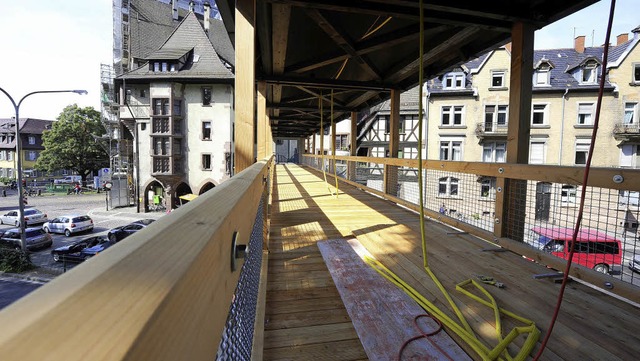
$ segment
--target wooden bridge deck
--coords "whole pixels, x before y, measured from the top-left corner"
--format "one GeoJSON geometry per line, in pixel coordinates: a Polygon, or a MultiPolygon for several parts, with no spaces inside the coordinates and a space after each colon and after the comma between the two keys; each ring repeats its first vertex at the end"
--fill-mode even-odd
{"type": "MultiPolygon", "coordinates": [[[[276,166],[273,188],[273,202],[270,229],[270,248],[263,355],[265,360],[363,360],[367,357],[316,244],[320,240],[356,237],[373,255],[429,300],[445,310],[449,309],[443,296],[423,269],[423,265],[418,216],[414,213],[341,182],[338,198],[330,194],[336,187],[326,185],[321,175],[296,165],[287,164],[276,166]]],[[[485,286],[502,308],[535,322],[544,337],[555,307],[559,285],[548,279],[534,279],[532,275],[548,273],[547,269],[510,252],[491,252],[492,245],[468,234],[461,234],[442,224],[427,220],[426,224],[427,234],[427,258],[430,267],[459,306],[480,339],[491,345],[496,344],[494,315],[489,309],[455,291],[455,284],[480,275],[491,276],[506,284],[506,288],[485,286]]],[[[549,343],[541,359],[546,360],[633,360],[640,356],[638,309],[577,282],[572,282],[566,289],[562,308],[549,343]]],[[[504,334],[519,323],[507,321],[503,324],[504,334]]],[[[509,353],[514,356],[522,342],[521,337],[509,353]]],[[[477,358],[468,347],[459,342],[472,356],[477,358]]]]}

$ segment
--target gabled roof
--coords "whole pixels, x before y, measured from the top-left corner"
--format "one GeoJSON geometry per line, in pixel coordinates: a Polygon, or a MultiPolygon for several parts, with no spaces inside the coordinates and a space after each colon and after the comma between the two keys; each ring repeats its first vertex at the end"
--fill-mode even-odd
{"type": "MultiPolygon", "coordinates": [[[[129,23],[131,35],[131,57],[145,60],[152,52],[156,51],[175,29],[179,22],[173,20],[171,4],[163,3],[157,0],[130,0],[129,23]]],[[[222,21],[211,17],[210,22],[210,29],[208,36],[214,48],[220,57],[226,62],[233,66],[235,62],[234,48],[222,21]]],[[[178,12],[180,21],[190,13],[187,10],[180,8],[178,12]]],[[[203,15],[196,14],[198,21],[203,22],[203,15]]]]}
{"type": "MultiPolygon", "coordinates": [[[[19,122],[20,128],[20,133],[22,138],[29,135],[40,135],[52,125],[53,121],[49,120],[36,119],[32,118],[21,118],[19,122]]],[[[15,122],[14,118],[2,118],[0,121],[0,134],[4,135],[15,134],[15,122]]],[[[15,138],[10,142],[0,143],[0,149],[15,149],[16,145],[15,138]]],[[[27,144],[23,144],[23,149],[41,149],[41,146],[31,147],[27,144]]]]}
{"type": "MultiPolygon", "coordinates": [[[[538,68],[541,63],[546,62],[551,65],[550,87],[533,87],[533,91],[558,91],[568,89],[575,89],[594,90],[598,88],[599,84],[582,84],[573,77],[572,70],[583,65],[590,60],[596,60],[601,66],[604,54],[604,45],[595,47],[586,47],[582,54],[571,48],[548,49],[535,50],[533,59],[534,69],[538,68]]],[[[469,73],[466,77],[465,89],[442,89],[442,76],[427,81],[429,93],[437,95],[461,95],[468,94],[473,88],[472,75],[481,69],[494,51],[489,51],[461,65],[461,69],[468,69],[469,73]]],[[[609,46],[608,64],[617,66],[636,44],[640,41],[640,37],[636,36],[631,40],[616,46],[609,46]]],[[[604,88],[612,90],[615,86],[607,81],[604,88]]],[[[457,67],[449,71],[460,71],[457,67]]]]}
{"type": "Polygon", "coordinates": [[[189,13],[174,31],[158,49],[146,57],[151,61],[156,60],[167,60],[180,58],[192,49],[193,53],[182,67],[174,72],[155,72],[149,69],[149,62],[140,67],[118,77],[120,79],[187,79],[230,80],[234,78],[230,70],[225,67],[214,49],[208,37],[194,13],[189,13]]]}

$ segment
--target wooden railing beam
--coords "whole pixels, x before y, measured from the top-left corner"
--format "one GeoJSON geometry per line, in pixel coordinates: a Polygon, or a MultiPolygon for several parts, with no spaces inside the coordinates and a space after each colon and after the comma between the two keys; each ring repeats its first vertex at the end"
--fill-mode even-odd
{"type": "MultiPolygon", "coordinates": [[[[44,285],[0,312],[0,353],[2,360],[41,360],[50,359],[85,360],[209,360],[215,357],[243,263],[241,259],[235,272],[231,272],[232,237],[237,231],[239,244],[248,244],[264,186],[263,180],[268,176],[267,161],[261,161],[206,193],[103,252],[44,285]],[[34,340],[45,340],[46,346],[34,347],[34,340]]],[[[260,248],[247,252],[263,252],[260,248]]]]}

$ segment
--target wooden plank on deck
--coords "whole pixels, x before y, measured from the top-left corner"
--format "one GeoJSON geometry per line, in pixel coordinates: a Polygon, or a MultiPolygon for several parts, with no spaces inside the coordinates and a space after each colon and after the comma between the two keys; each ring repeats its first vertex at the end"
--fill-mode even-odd
{"type": "Polygon", "coordinates": [[[321,252],[362,344],[370,360],[396,360],[402,350],[402,359],[459,360],[472,360],[444,331],[427,338],[421,338],[411,342],[403,349],[403,344],[423,332],[430,332],[438,328],[436,322],[428,318],[421,318],[419,323],[424,331],[419,331],[414,321],[416,316],[425,314],[424,310],[411,298],[365,263],[361,257],[369,252],[355,239],[337,239],[317,242],[321,252]]]}

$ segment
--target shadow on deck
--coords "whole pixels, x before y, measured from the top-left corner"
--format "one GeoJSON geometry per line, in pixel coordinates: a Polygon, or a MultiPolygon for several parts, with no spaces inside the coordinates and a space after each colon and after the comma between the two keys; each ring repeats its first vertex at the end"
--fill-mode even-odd
{"type": "MultiPolygon", "coordinates": [[[[269,263],[264,341],[264,360],[292,359],[301,360],[310,359],[359,360],[367,357],[317,246],[318,241],[337,238],[355,237],[378,259],[429,300],[445,310],[449,309],[441,293],[424,271],[418,214],[341,182],[338,198],[331,194],[335,187],[324,182],[321,175],[296,165],[286,164],[276,166],[273,185],[273,202],[270,228],[269,263]]],[[[505,284],[506,288],[485,286],[501,307],[535,322],[544,337],[553,313],[560,285],[547,278],[534,279],[533,275],[549,273],[549,269],[511,252],[493,252],[497,246],[434,221],[426,220],[427,240],[427,258],[430,267],[450,293],[481,340],[490,345],[496,344],[494,315],[489,309],[455,291],[455,284],[480,275],[490,276],[505,284]]],[[[640,329],[637,320],[637,308],[578,282],[572,282],[567,288],[560,315],[542,360],[591,360],[636,359],[640,349],[637,339],[640,329]]],[[[503,325],[505,335],[515,325],[507,323],[503,325]]],[[[461,345],[475,358],[469,348],[461,345]]]]}

